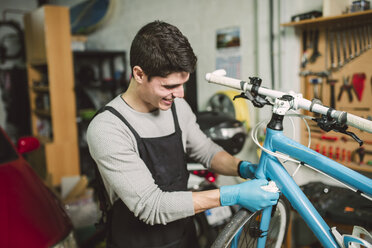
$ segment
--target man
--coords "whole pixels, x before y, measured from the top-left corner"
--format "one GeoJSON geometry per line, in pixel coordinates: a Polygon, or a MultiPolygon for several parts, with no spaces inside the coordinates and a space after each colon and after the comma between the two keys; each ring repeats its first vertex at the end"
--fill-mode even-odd
{"type": "Polygon", "coordinates": [[[130,53],[130,60],[132,75],[127,91],[112,100],[92,121],[88,129],[87,136],[90,152],[96,162],[112,206],[108,218],[108,234],[107,243],[108,247],[198,247],[193,223],[189,216],[217,206],[238,204],[253,211],[275,204],[278,198],[278,193],[265,192],[259,187],[267,184],[267,180],[251,180],[238,185],[224,186],[219,189],[201,192],[193,192],[187,191],[188,174],[185,159],[186,151],[189,156],[217,173],[234,176],[254,177],[255,165],[245,161],[243,162],[227,153],[203,134],[196,122],[196,118],[189,106],[183,98],[184,94],[183,85],[188,81],[190,73],[194,71],[197,59],[186,37],[176,27],[164,22],[156,21],[146,25],[139,30],[132,43],[130,53]]]}

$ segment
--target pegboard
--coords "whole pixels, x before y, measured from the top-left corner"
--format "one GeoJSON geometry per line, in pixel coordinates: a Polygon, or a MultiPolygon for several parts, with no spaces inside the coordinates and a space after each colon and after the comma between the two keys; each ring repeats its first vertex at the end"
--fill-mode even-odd
{"type": "MultiPolygon", "coordinates": [[[[345,111],[358,116],[372,120],[372,24],[371,20],[372,10],[365,13],[357,13],[331,18],[321,18],[317,21],[309,21],[297,26],[296,30],[301,37],[302,44],[301,49],[300,67],[301,89],[305,98],[309,99],[318,98],[324,105],[333,107],[337,110],[345,111]]],[[[311,148],[353,169],[361,171],[372,172],[372,134],[350,127],[346,130],[352,132],[364,142],[362,146],[350,136],[332,131],[327,133],[321,130],[314,121],[308,121],[311,131],[311,148]]],[[[301,142],[307,145],[309,135],[306,126],[302,123],[301,132],[301,142]]]]}

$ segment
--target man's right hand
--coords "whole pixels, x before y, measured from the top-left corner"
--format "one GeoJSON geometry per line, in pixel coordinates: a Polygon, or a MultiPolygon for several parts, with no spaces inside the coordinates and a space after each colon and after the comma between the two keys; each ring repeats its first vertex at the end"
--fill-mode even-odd
{"type": "Polygon", "coordinates": [[[235,185],[224,186],[220,187],[220,201],[222,206],[229,206],[237,204],[253,212],[254,212],[272,205],[274,205],[277,203],[279,196],[279,192],[269,192],[262,189],[261,186],[264,186],[268,184],[268,181],[264,179],[256,179],[248,181],[235,185]]]}

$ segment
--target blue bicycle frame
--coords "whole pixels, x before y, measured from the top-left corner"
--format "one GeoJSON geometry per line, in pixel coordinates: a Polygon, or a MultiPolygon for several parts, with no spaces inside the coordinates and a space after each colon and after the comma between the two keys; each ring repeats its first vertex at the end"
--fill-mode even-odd
{"type": "MultiPolygon", "coordinates": [[[[308,199],[282,165],[277,158],[263,151],[259,163],[258,169],[256,173],[256,178],[266,178],[274,181],[279,189],[289,201],[295,210],[299,213],[321,243],[325,247],[339,247],[339,246],[329,227],[308,199]]],[[[267,128],[266,137],[263,147],[273,152],[277,151],[285,154],[289,154],[294,158],[315,168],[336,179],[369,196],[372,196],[372,180],[306,147],[283,135],[283,131],[279,131],[267,128]]],[[[271,217],[272,206],[263,210],[260,229],[263,230],[268,230],[271,217]]],[[[266,236],[264,235],[258,240],[257,247],[262,248],[265,246],[266,236]]]]}

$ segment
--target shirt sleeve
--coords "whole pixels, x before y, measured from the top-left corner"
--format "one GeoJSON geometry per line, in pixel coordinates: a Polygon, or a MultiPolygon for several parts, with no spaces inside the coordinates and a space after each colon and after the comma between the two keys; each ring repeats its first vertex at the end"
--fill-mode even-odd
{"type": "Polygon", "coordinates": [[[158,224],[165,224],[172,221],[194,215],[194,210],[191,192],[163,192],[155,183],[150,172],[139,155],[135,138],[127,126],[123,123],[115,116],[107,111],[99,115],[90,123],[87,133],[87,139],[90,152],[97,165],[112,203],[119,198],[123,201],[134,215],[146,223],[151,225],[158,224]]]}

